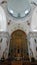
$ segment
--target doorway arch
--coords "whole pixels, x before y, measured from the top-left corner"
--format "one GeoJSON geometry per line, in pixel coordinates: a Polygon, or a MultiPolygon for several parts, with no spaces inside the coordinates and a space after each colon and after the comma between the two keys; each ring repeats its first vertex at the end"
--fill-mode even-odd
{"type": "Polygon", "coordinates": [[[19,29],[15,30],[14,33],[13,31],[11,35],[10,46],[10,53],[11,57],[13,57],[18,60],[23,59],[21,58],[25,59],[29,59],[28,53],[28,49],[27,40],[27,36],[25,32],[19,29]]]}

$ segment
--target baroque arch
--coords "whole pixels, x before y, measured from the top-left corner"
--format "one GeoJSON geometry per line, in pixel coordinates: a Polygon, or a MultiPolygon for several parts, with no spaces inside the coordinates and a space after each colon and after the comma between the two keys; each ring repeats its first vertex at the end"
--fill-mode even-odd
{"type": "Polygon", "coordinates": [[[23,58],[23,59],[28,60],[29,58],[28,53],[28,49],[27,40],[27,36],[26,32],[22,31],[24,30],[18,29],[14,31],[13,31],[11,35],[10,46],[10,56],[15,58],[15,59],[19,60],[23,58]]]}

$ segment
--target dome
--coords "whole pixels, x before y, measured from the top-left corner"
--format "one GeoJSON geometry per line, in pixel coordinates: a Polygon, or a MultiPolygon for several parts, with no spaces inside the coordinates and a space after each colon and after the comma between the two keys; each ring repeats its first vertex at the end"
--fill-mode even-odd
{"type": "Polygon", "coordinates": [[[8,10],[10,14],[11,12],[11,15],[18,18],[23,17],[25,17],[30,11],[30,5],[28,1],[29,0],[9,0],[8,3],[8,10]]]}

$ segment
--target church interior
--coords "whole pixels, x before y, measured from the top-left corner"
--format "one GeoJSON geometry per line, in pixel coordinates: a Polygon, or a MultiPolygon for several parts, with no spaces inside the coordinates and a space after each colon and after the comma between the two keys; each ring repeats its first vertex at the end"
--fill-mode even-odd
{"type": "Polygon", "coordinates": [[[0,0],[0,65],[37,65],[37,0],[0,0]]]}

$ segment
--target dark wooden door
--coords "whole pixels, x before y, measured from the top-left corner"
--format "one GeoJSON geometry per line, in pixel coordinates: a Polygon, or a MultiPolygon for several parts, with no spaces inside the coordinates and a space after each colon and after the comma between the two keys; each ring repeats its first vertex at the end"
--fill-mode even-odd
{"type": "Polygon", "coordinates": [[[26,33],[21,30],[17,30],[15,31],[11,34],[10,47],[10,51],[11,57],[14,57],[19,59],[24,58],[24,59],[29,58],[28,54],[28,50],[27,41],[27,37],[26,33]]]}

